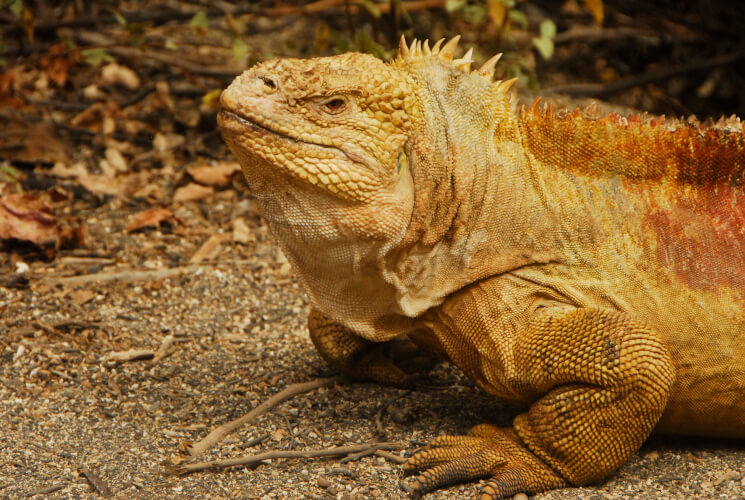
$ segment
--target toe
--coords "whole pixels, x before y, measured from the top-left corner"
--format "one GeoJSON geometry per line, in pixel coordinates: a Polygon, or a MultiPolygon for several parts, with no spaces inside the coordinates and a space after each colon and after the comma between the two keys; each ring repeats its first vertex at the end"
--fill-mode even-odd
{"type": "Polygon", "coordinates": [[[424,471],[413,479],[414,483],[413,487],[413,491],[422,494],[438,488],[456,483],[484,478],[490,475],[491,470],[498,465],[492,458],[479,453],[473,453],[473,454],[440,464],[424,471]]]}
{"type": "Polygon", "coordinates": [[[416,453],[409,459],[404,467],[405,475],[417,474],[410,483],[412,496],[418,498],[425,493],[446,485],[488,477],[489,481],[483,486],[480,497],[483,500],[504,498],[521,492],[534,493],[567,485],[566,481],[526,448],[519,440],[511,429],[503,429],[491,426],[478,426],[467,436],[441,436],[435,439],[430,446],[416,453]]]}
{"type": "Polygon", "coordinates": [[[479,498],[481,500],[492,500],[505,498],[520,493],[532,494],[550,489],[566,486],[566,481],[547,467],[537,464],[511,463],[499,469],[483,486],[479,498]]]}
{"type": "Polygon", "coordinates": [[[482,447],[485,444],[483,438],[470,436],[463,436],[443,435],[437,437],[425,448],[413,454],[408,460],[404,466],[404,475],[410,475],[440,464],[451,461],[471,455],[482,447]]]}

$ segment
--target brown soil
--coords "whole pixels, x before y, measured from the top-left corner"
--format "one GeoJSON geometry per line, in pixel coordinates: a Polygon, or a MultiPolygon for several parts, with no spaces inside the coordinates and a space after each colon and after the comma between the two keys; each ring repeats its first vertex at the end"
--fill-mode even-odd
{"type": "MultiPolygon", "coordinates": [[[[89,247],[60,253],[53,262],[39,259],[36,253],[15,253],[17,261],[29,263],[29,289],[0,288],[0,497],[19,498],[57,486],[61,488],[38,498],[98,498],[84,467],[118,498],[402,498],[399,466],[375,455],[341,465],[340,458],[281,460],[258,466],[175,476],[165,473],[164,462],[180,454],[181,445],[201,439],[212,428],[240,416],[286,386],[330,374],[310,343],[305,328],[307,301],[279,251],[272,245],[249,200],[229,198],[186,205],[174,212],[184,221],[177,231],[126,233],[122,228],[141,207],[114,201],[77,212],[90,228],[89,247]],[[244,218],[257,240],[245,246],[226,239],[215,260],[190,266],[189,260],[209,234],[230,234],[230,219],[244,218]],[[108,353],[136,349],[157,349],[168,334],[176,340],[164,359],[124,362],[107,361],[108,353]],[[113,273],[134,270],[155,273],[167,268],[186,270],[172,278],[102,281],[113,273]],[[91,277],[95,281],[77,286],[65,284],[72,277],[91,277]]],[[[516,413],[475,388],[452,367],[441,365],[432,372],[427,389],[408,391],[367,384],[344,385],[300,395],[227,438],[199,459],[227,458],[276,449],[312,449],[374,441],[402,441],[404,457],[440,433],[463,433],[472,425],[484,421],[506,423],[516,413]],[[268,438],[249,449],[245,444],[262,435],[268,438]]],[[[554,491],[537,498],[735,498],[743,495],[745,449],[726,441],[654,438],[617,474],[600,486],[554,491]]],[[[432,499],[476,494],[478,486],[472,483],[436,492],[432,499]]],[[[7,252],[1,268],[7,278],[13,271],[7,252]]]]}

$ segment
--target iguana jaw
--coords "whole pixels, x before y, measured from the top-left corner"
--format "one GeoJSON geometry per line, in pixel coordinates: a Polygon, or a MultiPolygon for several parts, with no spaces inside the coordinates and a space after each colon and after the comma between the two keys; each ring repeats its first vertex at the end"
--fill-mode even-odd
{"type": "Polygon", "coordinates": [[[292,177],[318,187],[331,194],[344,199],[363,199],[366,194],[374,191],[376,180],[373,176],[363,174],[368,169],[369,159],[362,155],[332,145],[320,143],[322,139],[306,135],[300,137],[292,136],[291,132],[265,120],[256,114],[239,113],[223,109],[217,117],[223,136],[231,149],[240,159],[245,173],[249,180],[257,175],[264,175],[268,172],[258,172],[254,169],[269,167],[288,174],[292,177]]]}

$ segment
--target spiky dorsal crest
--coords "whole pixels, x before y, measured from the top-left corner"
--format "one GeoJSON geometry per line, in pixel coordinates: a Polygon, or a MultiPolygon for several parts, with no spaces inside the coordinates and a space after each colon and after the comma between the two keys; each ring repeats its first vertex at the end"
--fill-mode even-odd
{"type": "MultiPolygon", "coordinates": [[[[469,49],[461,58],[453,59],[461,37],[457,35],[445,43],[445,38],[439,40],[430,48],[429,39],[422,42],[415,39],[408,45],[403,34],[399,43],[397,61],[407,61],[424,58],[435,57],[457,69],[465,73],[473,73],[491,82],[493,78],[497,62],[502,58],[502,53],[498,53],[486,61],[479,69],[471,71],[473,48],[469,49]]],[[[509,80],[496,80],[493,85],[502,93],[507,93],[518,79],[514,78],[509,80]]]]}
{"type": "Polygon", "coordinates": [[[525,147],[543,163],[595,176],[616,176],[635,182],[668,180],[681,184],[695,186],[722,184],[741,187],[745,185],[745,124],[736,117],[723,118],[707,127],[694,118],[667,121],[664,116],[650,117],[645,114],[624,116],[614,112],[597,117],[597,109],[577,109],[555,113],[550,104],[542,103],[539,97],[527,110],[523,107],[518,114],[525,147]]]}

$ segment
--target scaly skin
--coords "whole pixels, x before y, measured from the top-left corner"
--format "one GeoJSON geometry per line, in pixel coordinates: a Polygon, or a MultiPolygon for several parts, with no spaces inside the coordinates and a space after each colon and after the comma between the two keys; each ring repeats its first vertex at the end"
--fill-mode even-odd
{"type": "Polygon", "coordinates": [[[242,74],[222,95],[221,129],[230,148],[238,158],[270,228],[306,288],[314,307],[308,323],[314,345],[331,365],[352,376],[405,386],[409,377],[387,343],[403,336],[450,359],[487,392],[527,407],[508,429],[477,425],[468,436],[442,436],[410,459],[404,470],[413,475],[413,496],[450,483],[485,477],[484,499],[596,482],[608,476],[633,454],[653,429],[676,433],[745,437],[745,141],[742,123],[734,118],[708,128],[691,123],[610,116],[594,121],[577,112],[560,117],[538,107],[516,112],[509,89],[512,81],[491,83],[496,57],[470,73],[470,54],[453,61],[457,39],[444,44],[401,43],[398,58],[389,64],[356,52],[328,58],[268,61],[242,74]]]}

